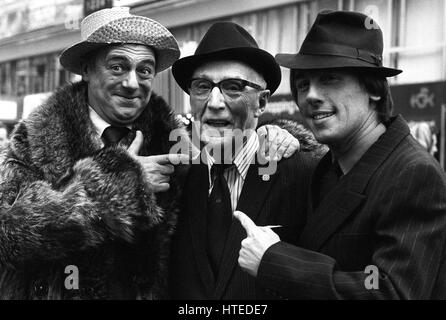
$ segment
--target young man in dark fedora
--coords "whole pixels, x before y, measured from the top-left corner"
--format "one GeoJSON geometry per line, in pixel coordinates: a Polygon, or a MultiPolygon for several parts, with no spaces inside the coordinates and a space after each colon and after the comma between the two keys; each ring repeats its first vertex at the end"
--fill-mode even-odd
{"type": "Polygon", "coordinates": [[[297,54],[277,54],[276,59],[279,64],[291,69],[290,84],[293,95],[307,123],[318,141],[328,145],[330,150],[319,163],[312,178],[307,222],[296,247],[281,240],[273,231],[263,232],[241,212],[236,214],[246,229],[248,236],[243,243],[239,259],[240,267],[256,277],[258,282],[290,299],[433,299],[446,297],[445,262],[446,212],[446,177],[439,165],[411,136],[406,122],[401,115],[392,116],[392,102],[387,77],[397,76],[401,70],[383,67],[382,63],[383,43],[381,30],[366,23],[368,17],[360,13],[327,11],[319,14],[297,54]]]}
{"type": "MultiPolygon", "coordinates": [[[[265,111],[269,97],[278,88],[281,78],[280,68],[269,53],[259,48],[256,42],[246,30],[233,22],[218,22],[211,26],[201,41],[194,55],[181,59],[174,63],[172,70],[177,83],[190,97],[191,108],[195,118],[201,147],[201,155],[199,163],[192,165],[184,188],[183,205],[172,246],[170,279],[172,298],[177,299],[248,299],[275,298],[280,297],[270,293],[256,283],[254,278],[241,270],[237,262],[240,243],[245,235],[242,226],[233,217],[233,210],[242,210],[261,226],[280,225],[280,235],[291,242],[295,242],[305,222],[306,198],[309,182],[309,174],[315,161],[312,153],[300,152],[287,159],[278,162],[272,171],[262,171],[267,163],[262,160],[259,152],[261,143],[255,133],[259,117],[265,111]]],[[[301,144],[316,147],[315,141],[307,141],[304,137],[305,131],[302,127],[297,129],[300,134],[301,144]]]]}

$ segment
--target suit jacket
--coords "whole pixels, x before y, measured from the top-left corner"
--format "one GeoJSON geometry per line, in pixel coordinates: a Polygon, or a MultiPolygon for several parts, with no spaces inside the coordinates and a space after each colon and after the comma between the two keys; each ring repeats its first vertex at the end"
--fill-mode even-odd
{"type": "MultiPolygon", "coordinates": [[[[267,250],[260,265],[258,279],[260,283],[291,299],[425,299],[445,297],[446,283],[439,269],[445,258],[446,214],[446,179],[444,173],[436,161],[410,136],[408,125],[399,115],[388,127],[386,132],[370,148],[356,164],[325,197],[316,209],[311,208],[312,199],[310,194],[308,221],[299,241],[299,247],[282,242],[274,245],[267,250]],[[368,265],[377,266],[379,273],[379,289],[367,289],[366,285],[372,278],[364,271],[368,265]]],[[[314,178],[325,168],[330,160],[329,153],[321,161],[314,173],[314,178]]]]}
{"type": "MultiPolygon", "coordinates": [[[[175,299],[272,299],[276,297],[256,284],[255,278],[242,271],[238,264],[238,258],[242,240],[246,237],[246,233],[238,220],[234,219],[231,225],[218,277],[214,278],[205,249],[206,221],[209,182],[208,177],[208,170],[205,164],[191,166],[184,189],[183,208],[178,221],[176,236],[173,240],[171,256],[171,296],[175,299]]],[[[301,153],[279,162],[276,173],[266,182],[259,173],[259,165],[251,163],[236,209],[245,212],[257,225],[284,225],[278,232],[280,236],[295,244],[305,222],[306,198],[312,169],[317,161],[308,153],[301,153]]]]}

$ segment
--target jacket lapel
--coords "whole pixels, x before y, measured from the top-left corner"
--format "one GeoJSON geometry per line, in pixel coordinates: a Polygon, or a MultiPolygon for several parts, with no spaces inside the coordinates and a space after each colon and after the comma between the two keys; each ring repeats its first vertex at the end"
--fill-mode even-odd
{"type": "Polygon", "coordinates": [[[187,193],[188,195],[189,211],[188,222],[190,234],[192,240],[193,254],[200,272],[199,273],[209,297],[213,294],[215,279],[206,252],[206,234],[208,191],[209,189],[208,170],[206,165],[201,164],[199,165],[192,165],[188,176],[189,180],[187,193]]]}
{"type": "Polygon", "coordinates": [[[409,130],[402,117],[398,116],[392,120],[392,122],[385,133],[373,144],[351,171],[341,178],[339,182],[333,190],[327,195],[316,209],[312,208],[313,193],[313,186],[317,172],[327,165],[331,158],[330,154],[325,155],[319,164],[313,179],[310,194],[310,203],[308,215],[308,222],[301,236],[300,245],[311,250],[319,250],[329,238],[342,224],[349,217],[362,205],[367,197],[365,190],[375,172],[389,156],[398,144],[409,134],[409,130]]]}
{"type": "Polygon", "coordinates": [[[316,209],[315,211],[310,211],[308,222],[302,233],[300,243],[302,246],[311,250],[318,250],[332,234],[362,203],[366,197],[362,194],[350,189],[349,184],[349,175],[345,175],[339,182],[333,190],[327,195],[316,209]]]}
{"type": "MultiPolygon", "coordinates": [[[[244,212],[255,222],[266,220],[265,219],[266,212],[260,215],[261,210],[264,203],[267,198],[270,191],[280,173],[278,166],[276,173],[268,176],[268,179],[263,179],[263,176],[259,174],[259,166],[256,164],[252,164],[249,169],[246,178],[237,206],[237,210],[244,212]]],[[[246,232],[237,219],[233,219],[227,240],[223,255],[222,262],[214,294],[214,299],[221,299],[233,273],[234,268],[238,262],[238,258],[242,240],[246,237],[246,232]]]]}

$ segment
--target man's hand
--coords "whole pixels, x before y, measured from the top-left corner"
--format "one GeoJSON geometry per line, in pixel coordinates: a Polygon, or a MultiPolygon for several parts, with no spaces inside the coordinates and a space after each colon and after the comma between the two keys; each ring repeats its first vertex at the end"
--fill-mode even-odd
{"type": "Polygon", "coordinates": [[[261,260],[266,250],[272,245],[280,241],[280,237],[272,231],[270,227],[258,227],[247,215],[240,211],[234,211],[234,217],[238,219],[246,231],[248,236],[241,243],[241,248],[239,254],[238,262],[241,268],[256,278],[261,260]]]}
{"type": "Polygon", "coordinates": [[[296,151],[300,151],[300,144],[298,140],[286,130],[283,129],[275,125],[265,125],[260,127],[257,131],[261,144],[265,140],[265,146],[260,150],[265,153],[261,156],[268,160],[279,161],[283,158],[281,157],[287,158],[294,154],[296,151]]]}
{"type": "Polygon", "coordinates": [[[132,155],[134,159],[140,163],[144,171],[149,190],[155,193],[167,191],[170,187],[170,176],[174,171],[174,165],[182,163],[188,163],[190,158],[188,155],[180,154],[167,154],[152,156],[140,156],[138,155],[143,142],[143,136],[141,131],[137,131],[135,139],[129,147],[128,152],[132,155]]]}

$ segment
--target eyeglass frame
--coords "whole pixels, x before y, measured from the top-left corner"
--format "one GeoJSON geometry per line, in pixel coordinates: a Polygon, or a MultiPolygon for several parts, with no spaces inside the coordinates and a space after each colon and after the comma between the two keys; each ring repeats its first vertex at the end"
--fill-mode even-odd
{"type": "MultiPolygon", "coordinates": [[[[221,87],[222,82],[233,80],[235,80],[240,81],[243,85],[244,89],[247,85],[248,86],[260,91],[262,90],[266,90],[266,89],[262,87],[262,86],[244,79],[236,78],[230,78],[224,79],[216,83],[208,79],[204,78],[193,78],[189,80],[189,94],[193,94],[192,91],[192,82],[196,80],[204,80],[210,83],[211,87],[208,94],[206,96],[202,96],[203,99],[208,99],[212,91],[215,87],[219,87],[220,93],[224,95],[228,95],[221,87]]],[[[244,93],[243,92],[243,91],[238,92],[238,94],[244,93]]],[[[194,96],[199,96],[201,95],[194,94],[194,96]]]]}

